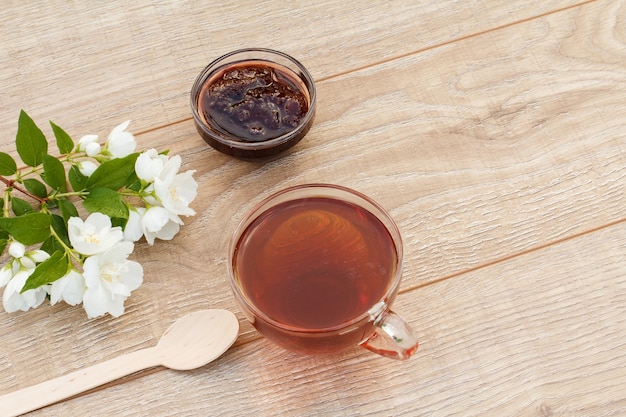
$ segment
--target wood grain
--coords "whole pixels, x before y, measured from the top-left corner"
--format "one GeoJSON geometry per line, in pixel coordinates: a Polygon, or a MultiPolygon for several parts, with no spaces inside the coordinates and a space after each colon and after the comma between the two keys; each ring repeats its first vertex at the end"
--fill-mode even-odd
{"type": "Polygon", "coordinates": [[[588,416],[595,415],[620,416],[626,409],[626,399],[622,389],[626,371],[626,286],[623,277],[623,265],[626,260],[626,224],[622,223],[583,236],[402,295],[398,299],[397,306],[416,327],[421,335],[421,347],[415,357],[405,362],[390,361],[358,348],[334,356],[308,357],[287,353],[263,340],[240,345],[206,368],[188,373],[159,372],[50,408],[40,415],[67,415],[79,413],[88,405],[91,410],[104,410],[101,415],[206,415],[305,416],[328,415],[357,416],[426,416],[439,415],[462,416],[507,415],[534,416],[588,416]]]}
{"type": "Polygon", "coordinates": [[[557,11],[585,1],[552,0],[533,5],[521,2],[479,0],[438,2],[426,1],[411,2],[395,1],[383,6],[365,2],[358,4],[338,1],[322,2],[291,2],[258,1],[253,4],[185,1],[167,2],[138,1],[128,4],[105,2],[86,4],[61,2],[8,0],[4,2],[0,15],[0,69],[0,84],[3,88],[3,98],[0,104],[0,131],[11,135],[2,143],[10,144],[15,131],[19,109],[23,108],[43,125],[52,120],[77,137],[90,133],[105,136],[113,125],[132,118],[134,130],[141,130],[164,125],[190,116],[189,91],[196,76],[210,61],[227,52],[244,47],[270,47],[293,55],[304,63],[316,79],[328,77],[376,62],[451,41],[539,15],[557,11]]]}
{"type": "Polygon", "coordinates": [[[220,357],[236,340],[238,333],[238,321],[232,312],[225,310],[206,309],[196,311],[180,318],[169,327],[154,347],[140,350],[116,357],[108,361],[92,365],[70,373],[0,396],[0,409],[4,415],[13,417],[57,403],[94,389],[112,381],[117,381],[132,374],[159,366],[165,366],[171,369],[180,370],[196,369],[207,364],[220,357]]]}
{"type": "Polygon", "coordinates": [[[130,117],[141,147],[167,147],[183,157],[184,169],[194,169],[202,190],[193,207],[197,212],[172,242],[137,245],[134,256],[146,270],[145,284],[130,297],[123,319],[86,320],[81,307],[46,306],[24,314],[0,314],[0,395],[153,344],[175,317],[200,308],[225,308],[240,314],[242,333],[233,350],[206,369],[185,373],[157,370],[38,412],[32,415],[166,415],[338,415],[441,415],[616,416],[626,413],[625,331],[626,175],[626,3],[622,0],[578,2],[421,2],[407,8],[390,6],[384,15],[374,7],[335,2],[293,5],[262,1],[243,11],[236,3],[203,8],[192,2],[74,5],[62,9],[53,3],[11,2],[0,13],[0,85],[6,91],[0,104],[1,151],[12,153],[18,108],[25,107],[43,125],[49,117],[76,136],[94,132],[105,138],[112,126],[130,117]],[[389,361],[357,348],[333,357],[304,358],[286,353],[260,338],[239,312],[225,280],[226,245],[238,221],[261,198],[284,187],[305,182],[333,182],[358,189],[380,202],[398,222],[405,242],[405,276],[396,307],[423,335],[417,356],[404,364],[389,361]],[[218,54],[252,44],[274,47],[299,57],[317,78],[318,110],[314,127],[300,144],[273,162],[259,163],[240,162],[212,150],[199,138],[188,115],[188,90],[198,70],[218,54]],[[232,19],[240,23],[239,37],[232,35],[232,19]],[[258,31],[258,15],[272,22],[258,31]],[[278,22],[285,27],[275,36],[278,22]]]}

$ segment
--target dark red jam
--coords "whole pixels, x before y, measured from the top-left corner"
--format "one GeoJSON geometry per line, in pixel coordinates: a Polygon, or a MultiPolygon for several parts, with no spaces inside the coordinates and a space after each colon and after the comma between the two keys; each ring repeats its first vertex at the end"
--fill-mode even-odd
{"type": "Polygon", "coordinates": [[[201,91],[199,99],[199,114],[210,126],[245,142],[261,142],[281,136],[295,129],[302,121],[308,110],[309,104],[303,90],[304,86],[280,68],[275,66],[243,63],[228,67],[207,81],[201,91]]]}

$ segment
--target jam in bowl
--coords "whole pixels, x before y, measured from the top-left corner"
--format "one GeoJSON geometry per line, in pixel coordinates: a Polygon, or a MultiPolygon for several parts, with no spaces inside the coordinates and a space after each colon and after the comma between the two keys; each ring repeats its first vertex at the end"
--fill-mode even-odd
{"type": "Polygon", "coordinates": [[[313,79],[301,63],[284,53],[267,49],[243,49],[226,54],[212,62],[200,73],[193,86],[191,94],[191,105],[195,124],[199,133],[208,144],[221,152],[243,159],[255,159],[271,157],[295,145],[305,136],[313,123],[316,95],[313,79]]]}

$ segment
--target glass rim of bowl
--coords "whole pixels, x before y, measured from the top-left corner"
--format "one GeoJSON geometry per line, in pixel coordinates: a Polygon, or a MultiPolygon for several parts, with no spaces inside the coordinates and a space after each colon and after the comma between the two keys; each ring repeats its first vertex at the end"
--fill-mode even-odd
{"type": "Polygon", "coordinates": [[[195,79],[190,96],[190,103],[194,120],[197,126],[201,128],[203,132],[217,142],[229,147],[246,151],[252,151],[273,148],[285,143],[306,129],[310,128],[310,121],[314,117],[316,106],[316,89],[314,81],[310,73],[302,63],[293,57],[283,52],[267,48],[256,48],[252,47],[235,50],[222,55],[208,64],[195,79]],[[210,76],[224,67],[224,66],[242,62],[268,62],[280,65],[290,71],[296,76],[301,79],[305,86],[309,97],[309,106],[306,114],[300,123],[293,129],[274,138],[256,142],[230,139],[237,136],[210,129],[200,116],[198,109],[198,100],[203,86],[210,76]],[[270,57],[277,57],[295,66],[297,72],[280,62],[273,61],[270,57]],[[242,58],[238,60],[227,61],[241,54],[250,54],[249,58],[242,58]],[[254,58],[253,54],[261,54],[254,58]]]}

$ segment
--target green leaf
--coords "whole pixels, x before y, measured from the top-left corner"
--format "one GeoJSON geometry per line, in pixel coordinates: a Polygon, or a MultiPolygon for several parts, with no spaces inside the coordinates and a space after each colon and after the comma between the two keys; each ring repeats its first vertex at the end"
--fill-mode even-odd
{"type": "Polygon", "coordinates": [[[36,179],[32,178],[29,178],[24,180],[23,184],[27,190],[36,196],[40,198],[46,198],[48,193],[47,189],[43,183],[36,179]]]}
{"type": "Polygon", "coordinates": [[[65,168],[60,160],[54,157],[49,155],[44,155],[43,166],[44,169],[42,177],[47,184],[54,189],[61,192],[67,192],[67,183],[65,175],[65,168]]]}
{"type": "Polygon", "coordinates": [[[0,151],[0,175],[6,175],[4,176],[13,175],[17,172],[17,165],[15,161],[9,154],[0,151]]]}
{"type": "Polygon", "coordinates": [[[140,190],[141,188],[141,181],[137,175],[135,171],[133,171],[129,177],[127,178],[126,185],[125,183],[126,188],[136,191],[140,190]]]}
{"type": "Polygon", "coordinates": [[[111,222],[113,227],[120,227],[123,229],[125,228],[127,223],[128,223],[128,216],[127,218],[123,218],[111,217],[111,222]]]}
{"type": "Polygon", "coordinates": [[[141,180],[137,180],[129,184],[127,184],[126,188],[128,188],[130,190],[138,192],[141,190],[142,185],[141,180]]]}
{"type": "Polygon", "coordinates": [[[62,215],[66,223],[68,221],[70,217],[78,217],[79,215],[77,210],[73,203],[68,200],[63,198],[58,200],[58,204],[62,215]]]}
{"type": "Polygon", "coordinates": [[[115,191],[108,188],[95,188],[90,190],[89,194],[83,202],[83,206],[91,213],[100,212],[110,217],[125,218],[126,220],[129,216],[128,207],[123,203],[120,195],[115,191]]]}
{"type": "Polygon", "coordinates": [[[24,163],[32,167],[36,167],[42,163],[44,157],[47,153],[48,147],[48,143],[42,131],[37,126],[27,113],[21,110],[18,122],[18,129],[16,137],[16,146],[18,154],[24,163]]]}
{"type": "Polygon", "coordinates": [[[61,154],[65,155],[72,151],[74,147],[74,143],[70,136],[61,128],[55,124],[51,121],[49,121],[56,139],[57,147],[61,154]]]}
{"type": "Polygon", "coordinates": [[[60,216],[55,214],[51,214],[51,220],[52,226],[54,230],[57,235],[63,242],[66,246],[72,246],[69,240],[66,221],[60,216]]]}
{"type": "Polygon", "coordinates": [[[8,242],[8,240],[6,239],[0,239],[0,255],[2,254],[8,242]]]}
{"type": "Polygon", "coordinates": [[[81,173],[77,165],[73,165],[70,169],[68,174],[68,178],[71,186],[74,191],[83,191],[86,187],[87,181],[89,177],[86,176],[81,173]]]}
{"type": "Polygon", "coordinates": [[[67,184],[65,174],[65,169],[61,161],[54,157],[49,155],[44,155],[43,165],[44,171],[42,177],[47,184],[54,189],[60,192],[67,192],[67,184]]]}
{"type": "MultiPolygon", "coordinates": [[[[52,213],[51,217],[52,223],[52,227],[57,235],[66,246],[71,246],[68,235],[66,221],[60,216],[52,213]]],[[[43,242],[40,249],[50,254],[54,253],[56,251],[63,251],[65,250],[63,246],[56,237],[51,235],[48,239],[43,242]]]]}
{"type": "Polygon", "coordinates": [[[49,238],[44,241],[41,245],[39,249],[44,251],[48,253],[48,254],[52,254],[57,251],[63,251],[64,249],[63,247],[54,236],[50,236],[49,238]]]}
{"type": "Polygon", "coordinates": [[[23,293],[28,290],[37,288],[43,285],[51,283],[64,276],[67,272],[70,266],[66,253],[61,251],[56,251],[46,260],[38,265],[26,281],[21,291],[23,293]]]}
{"type": "Polygon", "coordinates": [[[87,189],[98,188],[108,188],[113,190],[117,190],[125,186],[134,174],[135,162],[139,154],[138,153],[134,153],[122,158],[118,158],[107,161],[101,164],[92,174],[89,178],[86,185],[87,189]]]}
{"type": "Polygon", "coordinates": [[[0,227],[6,231],[17,240],[27,246],[42,242],[50,236],[51,216],[40,212],[31,212],[21,216],[0,218],[0,227]]]}
{"type": "MultiPolygon", "coordinates": [[[[58,207],[57,201],[55,200],[51,200],[47,202],[46,201],[45,205],[47,209],[53,209],[58,207]]],[[[43,204],[42,205],[43,207],[43,204]]]]}
{"type": "Polygon", "coordinates": [[[17,216],[21,216],[22,215],[33,211],[34,210],[32,206],[26,201],[17,197],[12,197],[11,200],[11,205],[13,213],[17,216]]]}

